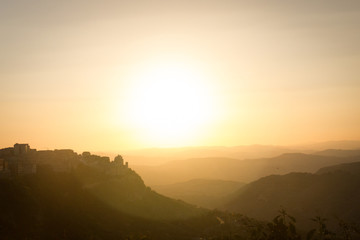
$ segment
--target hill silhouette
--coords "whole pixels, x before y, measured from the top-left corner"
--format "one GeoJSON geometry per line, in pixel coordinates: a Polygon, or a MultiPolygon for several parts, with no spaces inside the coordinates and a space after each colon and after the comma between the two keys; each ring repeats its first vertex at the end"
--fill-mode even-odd
{"type": "Polygon", "coordinates": [[[320,169],[315,173],[320,174],[337,172],[341,172],[355,174],[359,174],[360,172],[360,162],[354,162],[350,163],[346,163],[332,166],[326,167],[320,169]]]}
{"type": "Polygon", "coordinates": [[[353,157],[360,156],[360,149],[345,150],[341,149],[326,149],[328,150],[318,151],[320,152],[315,152],[314,155],[328,156],[335,157],[353,157]]]}
{"type": "MultiPolygon", "coordinates": [[[[211,158],[230,158],[243,160],[246,159],[272,158],[285,153],[299,153],[312,154],[329,149],[341,149],[345,150],[360,149],[360,141],[329,141],[327,142],[323,142],[308,144],[284,146],[255,144],[251,145],[242,145],[229,147],[221,146],[207,146],[171,148],[156,148],[140,149],[128,151],[123,151],[123,156],[134,165],[160,165],[171,161],[188,159],[211,158]]],[[[109,154],[114,155],[115,153],[109,154]]]]}
{"type": "MultiPolygon", "coordinates": [[[[224,209],[248,215],[248,216],[263,220],[271,220],[276,213],[276,209],[283,208],[290,212],[297,217],[299,225],[306,228],[310,222],[309,219],[315,215],[327,218],[332,218],[336,217],[351,222],[360,222],[360,206],[358,203],[360,200],[360,171],[353,171],[352,173],[341,171],[329,171],[329,169],[337,170],[340,166],[335,167],[331,167],[326,171],[321,169],[318,174],[302,173],[292,173],[284,175],[271,175],[250,183],[243,187],[236,193],[232,195],[230,200],[225,204],[224,209]]],[[[358,165],[359,163],[354,164],[344,164],[339,166],[358,165]]]]}
{"type": "Polygon", "coordinates": [[[199,158],[173,161],[157,166],[132,166],[142,177],[147,185],[162,185],[188,181],[197,178],[230,180],[228,181],[249,182],[273,174],[284,174],[292,172],[305,172],[314,173],[320,168],[336,164],[356,161],[360,159],[358,156],[342,157],[325,156],[297,153],[287,153],[276,157],[270,158],[251,159],[243,160],[228,158],[199,158]]]}
{"type": "Polygon", "coordinates": [[[273,157],[288,152],[296,152],[297,150],[289,147],[266,145],[248,145],[229,147],[219,146],[193,147],[171,148],[155,148],[126,151],[122,154],[135,165],[158,165],[177,160],[204,158],[230,158],[241,159],[256,158],[273,157]]]}
{"type": "MultiPolygon", "coordinates": [[[[224,208],[233,212],[209,211],[184,202],[160,195],[146,186],[142,178],[125,163],[119,154],[111,163],[107,157],[102,157],[85,152],[81,156],[70,150],[41,151],[13,157],[12,148],[3,150],[5,161],[28,159],[35,162],[41,157],[35,172],[19,172],[15,175],[2,174],[0,180],[0,235],[2,239],[215,239],[258,239],[257,236],[267,236],[262,239],[273,239],[274,229],[285,227],[275,220],[270,223],[254,220],[239,213],[245,213],[263,220],[270,220],[277,215],[280,208],[285,207],[302,222],[308,217],[318,215],[327,216],[335,213],[345,220],[358,221],[359,210],[357,204],[360,199],[357,191],[360,181],[358,172],[341,171],[337,169],[357,169],[352,165],[343,164],[323,170],[318,170],[318,174],[300,173],[293,173],[281,176],[268,176],[248,184],[229,196],[224,208]]],[[[212,204],[223,201],[218,195],[224,195],[240,187],[240,183],[231,181],[200,179],[170,186],[169,191],[175,187],[183,194],[190,190],[203,196],[202,200],[212,204]]],[[[270,160],[278,166],[285,166],[293,162],[299,162],[300,167],[308,161],[313,161],[314,165],[329,163],[329,157],[294,154],[285,154],[270,160]]],[[[223,159],[214,158],[210,167],[212,176],[223,168],[218,169],[223,159]]],[[[285,236],[288,230],[294,231],[290,224],[280,235],[285,236]]],[[[352,158],[337,158],[331,158],[337,161],[348,161],[352,158]]],[[[263,167],[268,159],[260,159],[259,163],[263,167]]],[[[240,161],[235,159],[226,159],[236,165],[240,161]]],[[[266,168],[272,170],[273,165],[266,168]]]]}
{"type": "Polygon", "coordinates": [[[1,208],[2,212],[0,220],[1,224],[0,232],[3,239],[114,239],[125,239],[127,235],[140,235],[145,233],[149,225],[153,228],[159,227],[159,224],[116,211],[83,189],[74,177],[68,174],[60,174],[58,173],[45,176],[32,176],[16,181],[4,179],[0,180],[0,196],[1,208]]]}
{"type": "Polygon", "coordinates": [[[104,203],[122,212],[135,216],[151,219],[183,219],[199,215],[204,211],[182,201],[174,200],[156,193],[146,186],[140,176],[131,169],[127,169],[126,173],[119,176],[110,176],[104,175],[96,169],[83,165],[73,172],[74,176],[76,176],[84,188],[91,194],[104,203]]]}
{"type": "Polygon", "coordinates": [[[216,211],[208,211],[197,209],[190,205],[164,197],[149,190],[144,190],[143,185],[133,173],[129,172],[129,176],[122,179],[108,178],[96,172],[90,172],[86,169],[82,169],[80,173],[58,173],[40,170],[37,174],[24,176],[14,179],[0,179],[0,233],[1,239],[94,239],[104,239],[109,240],[113,239],[140,240],[149,239],[166,240],[170,239],[181,240],[230,238],[235,235],[242,238],[248,238],[251,230],[249,226],[263,224],[257,221],[238,214],[232,214],[216,211]],[[125,206],[120,206],[113,201],[109,202],[107,196],[103,197],[99,195],[98,189],[89,191],[89,187],[83,185],[97,182],[101,177],[103,182],[101,186],[106,187],[100,192],[114,191],[115,199],[119,200],[120,195],[125,198],[119,203],[125,206]],[[87,175],[85,182],[83,176],[87,175]],[[146,191],[140,194],[139,191],[146,191]],[[130,207],[128,204],[133,201],[130,207]],[[141,211],[134,210],[136,208],[141,211]]]}

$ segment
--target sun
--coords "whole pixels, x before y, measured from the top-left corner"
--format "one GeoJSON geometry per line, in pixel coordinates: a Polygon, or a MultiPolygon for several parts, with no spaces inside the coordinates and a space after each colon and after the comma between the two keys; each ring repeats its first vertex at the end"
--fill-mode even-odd
{"type": "Polygon", "coordinates": [[[142,67],[133,77],[127,95],[125,102],[127,110],[128,122],[136,133],[147,145],[164,147],[193,144],[194,141],[200,137],[202,132],[211,121],[214,104],[211,94],[211,85],[203,73],[196,69],[192,66],[183,62],[164,61],[162,62],[153,62],[142,67]]]}

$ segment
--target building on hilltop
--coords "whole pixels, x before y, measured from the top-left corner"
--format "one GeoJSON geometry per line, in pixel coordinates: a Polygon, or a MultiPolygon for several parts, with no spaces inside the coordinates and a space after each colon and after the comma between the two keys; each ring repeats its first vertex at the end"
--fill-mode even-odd
{"type": "Polygon", "coordinates": [[[124,161],[121,155],[117,155],[114,159],[114,162],[115,164],[124,165],[124,161]]]}
{"type": "Polygon", "coordinates": [[[28,174],[32,174],[36,173],[37,169],[36,159],[34,159],[32,153],[36,153],[36,149],[31,149],[29,144],[22,144],[16,143],[13,148],[5,148],[0,150],[0,177],[14,177],[28,174]]]}
{"type": "Polygon", "coordinates": [[[47,150],[37,151],[37,153],[33,156],[36,160],[38,165],[44,168],[48,168],[55,172],[70,172],[74,169],[76,168],[80,161],[81,157],[71,149],[57,149],[53,150],[47,150]]]}
{"type": "Polygon", "coordinates": [[[114,165],[120,167],[118,166],[128,168],[128,162],[125,162],[125,164],[124,164],[124,160],[121,155],[117,155],[114,159],[113,163],[114,165]]]}
{"type": "Polygon", "coordinates": [[[82,157],[84,158],[92,156],[91,155],[91,153],[87,151],[86,151],[82,153],[82,157]]]}
{"type": "Polygon", "coordinates": [[[41,171],[70,172],[78,168],[81,163],[97,169],[106,174],[117,176],[125,175],[128,171],[128,162],[124,163],[124,159],[121,155],[117,155],[114,159],[114,161],[110,161],[110,157],[94,155],[89,152],[84,152],[80,155],[70,149],[41,150],[39,151],[30,148],[29,144],[22,144],[16,143],[13,147],[0,149],[0,177],[14,177],[29,174],[35,174],[38,170],[41,171]]]}
{"type": "Polygon", "coordinates": [[[105,156],[100,156],[92,154],[89,152],[83,152],[82,155],[82,161],[88,165],[97,166],[102,166],[106,165],[110,163],[110,158],[105,156]]]}
{"type": "Polygon", "coordinates": [[[0,149],[0,157],[3,157],[1,158],[8,156],[12,156],[14,153],[14,149],[13,147],[10,147],[6,148],[0,149]]]}
{"type": "Polygon", "coordinates": [[[27,153],[30,152],[30,148],[29,144],[21,144],[18,143],[14,144],[14,154],[17,155],[22,155],[27,153]]]}

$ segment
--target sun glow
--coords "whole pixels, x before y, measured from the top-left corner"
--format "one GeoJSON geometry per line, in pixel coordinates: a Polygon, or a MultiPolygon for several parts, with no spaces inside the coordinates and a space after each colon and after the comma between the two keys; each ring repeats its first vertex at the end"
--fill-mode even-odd
{"type": "Polygon", "coordinates": [[[135,130],[137,135],[145,142],[153,146],[174,146],[184,144],[193,144],[195,140],[199,138],[202,132],[209,125],[213,116],[214,104],[209,81],[202,73],[185,64],[177,62],[155,62],[144,67],[132,77],[131,84],[125,101],[127,112],[127,122],[135,130]]]}

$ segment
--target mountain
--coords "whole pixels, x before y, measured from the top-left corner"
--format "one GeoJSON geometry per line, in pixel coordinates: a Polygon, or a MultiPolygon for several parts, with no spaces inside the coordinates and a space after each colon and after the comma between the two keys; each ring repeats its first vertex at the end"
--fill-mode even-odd
{"type": "Polygon", "coordinates": [[[354,140],[344,140],[340,141],[329,141],[313,143],[308,144],[294,145],[290,146],[294,149],[297,149],[302,152],[305,151],[313,151],[311,152],[322,151],[328,149],[343,149],[347,150],[358,149],[360,148],[360,141],[354,140]]]}
{"type": "Polygon", "coordinates": [[[252,229],[248,226],[264,224],[257,221],[238,214],[233,214],[217,211],[205,211],[184,203],[164,197],[144,187],[140,177],[130,171],[123,178],[108,177],[98,172],[84,168],[77,172],[68,173],[50,172],[43,169],[35,174],[22,176],[15,178],[0,178],[0,235],[3,240],[24,239],[73,239],[140,240],[149,239],[166,240],[170,239],[179,240],[210,239],[229,239],[235,236],[241,239],[249,239],[252,229]],[[113,200],[109,199],[111,195],[115,196],[113,200]]]}
{"type": "MultiPolygon", "coordinates": [[[[258,144],[233,146],[229,147],[223,146],[203,146],[191,147],[169,148],[152,148],[121,151],[123,156],[133,165],[160,165],[171,161],[198,158],[231,158],[243,160],[244,159],[271,158],[286,153],[301,153],[312,154],[315,152],[322,151],[328,149],[360,149],[360,141],[330,141],[326,142],[323,142],[308,144],[283,146],[279,145],[264,145],[258,144]]],[[[107,155],[116,156],[117,152],[98,152],[102,155],[107,155]]]]}
{"type": "Polygon", "coordinates": [[[234,192],[244,185],[244,183],[237,182],[233,181],[217,180],[211,179],[192,179],[192,180],[185,182],[178,183],[166,185],[162,185],[152,186],[155,191],[166,196],[176,199],[180,199],[186,202],[210,209],[217,207],[222,202],[224,197],[234,192]]]}
{"type": "Polygon", "coordinates": [[[182,201],[169,198],[159,194],[147,187],[139,175],[124,163],[123,158],[119,155],[112,161],[107,157],[103,157],[86,152],[79,155],[70,149],[38,151],[30,148],[28,144],[15,144],[13,148],[0,149],[1,168],[0,173],[0,232],[1,239],[180,239],[205,239],[234,234],[222,232],[224,227],[228,228],[236,221],[244,222],[235,230],[246,238],[246,224],[255,221],[243,216],[202,209],[182,201]]]}
{"type": "Polygon", "coordinates": [[[315,152],[314,155],[326,156],[337,157],[351,157],[360,156],[360,149],[353,149],[349,150],[339,149],[326,149],[328,150],[318,151],[320,152],[315,152]]]}
{"type": "Polygon", "coordinates": [[[174,200],[156,193],[146,186],[140,176],[131,169],[127,169],[125,173],[117,176],[110,176],[104,175],[96,169],[84,165],[77,168],[73,173],[81,183],[84,189],[101,201],[111,207],[129,215],[141,217],[149,219],[183,219],[193,217],[199,215],[205,211],[203,210],[179,200],[174,200]]]}
{"type": "Polygon", "coordinates": [[[169,235],[175,234],[170,238],[179,239],[187,239],[200,233],[201,229],[197,232],[190,229],[184,230],[172,222],[173,220],[182,221],[196,217],[200,219],[203,215],[207,215],[207,211],[202,210],[185,203],[162,196],[145,187],[138,175],[130,170],[127,174],[120,178],[114,177],[105,177],[92,169],[82,169],[78,172],[68,173],[42,172],[13,179],[0,179],[0,206],[1,211],[0,224],[1,239],[130,239],[142,239],[149,234],[154,239],[168,239],[169,235]],[[93,186],[85,186],[85,182],[89,183],[95,180],[99,183],[93,182],[93,186]],[[85,174],[87,178],[83,182],[85,174]]]}
{"type": "Polygon", "coordinates": [[[28,175],[46,174],[67,173],[76,178],[75,184],[79,184],[88,192],[111,207],[129,215],[152,219],[179,219],[192,217],[201,214],[203,210],[181,201],[177,201],[161,195],[146,187],[142,179],[138,174],[128,167],[128,163],[119,155],[115,157],[113,161],[110,161],[109,157],[94,155],[89,152],[84,152],[80,155],[69,149],[40,151],[30,148],[29,144],[15,144],[13,148],[0,149],[0,178],[16,178],[28,175]]]}
{"type": "Polygon", "coordinates": [[[142,177],[148,186],[171,184],[188,181],[195,178],[212,179],[218,179],[242,182],[249,182],[268,175],[275,174],[284,174],[292,172],[305,172],[314,173],[320,168],[336,164],[358,161],[360,157],[340,157],[324,156],[296,153],[287,153],[276,157],[270,158],[253,159],[243,160],[228,158],[199,158],[173,161],[157,166],[139,166],[134,165],[133,167],[142,177]]]}
{"type": "Polygon", "coordinates": [[[349,163],[341,164],[333,166],[325,167],[320,169],[315,173],[320,174],[321,174],[337,172],[342,172],[347,173],[356,174],[360,173],[360,162],[351,162],[353,163],[349,163]]]}
{"type": "Polygon", "coordinates": [[[157,148],[141,149],[123,152],[123,156],[130,162],[135,165],[157,165],[172,161],[196,158],[229,158],[242,159],[253,158],[274,157],[283,153],[290,152],[296,152],[297,150],[288,147],[267,145],[246,145],[242,146],[227,147],[221,146],[193,147],[173,148],[157,148]]]}
{"type": "MultiPolygon", "coordinates": [[[[238,213],[205,210],[184,202],[163,196],[146,187],[141,177],[124,163],[121,156],[117,156],[111,163],[107,157],[102,157],[85,152],[81,156],[71,150],[37,151],[18,154],[15,147],[2,151],[3,168],[0,175],[0,239],[168,239],[180,240],[195,239],[248,239],[258,236],[272,236],[274,226],[281,226],[255,220],[238,213]],[[23,171],[27,165],[31,171],[23,171]],[[34,170],[34,163],[38,164],[34,170]],[[11,169],[7,164],[11,164],[11,169]]],[[[286,199],[293,214],[299,206],[303,208],[302,214],[312,210],[312,204],[341,212],[343,219],[357,220],[359,198],[356,191],[360,182],[356,173],[352,174],[342,171],[332,170],[324,174],[290,174],[283,176],[270,176],[246,185],[234,194],[225,206],[239,212],[248,211],[263,214],[270,213],[265,217],[271,219],[277,215],[278,205],[286,199]],[[280,195],[269,205],[257,200],[274,198],[280,195]],[[239,202],[248,208],[238,207],[239,202]],[[314,196],[313,202],[309,201],[309,196],[314,196]],[[249,199],[246,204],[241,199],[249,199]],[[308,205],[302,206],[302,201],[308,205]],[[273,209],[273,216],[269,215],[273,209]],[[302,195],[296,195],[300,191],[302,195]]],[[[225,181],[199,179],[179,184],[186,189],[214,195],[223,194],[239,187],[237,183],[225,181]]],[[[211,173],[220,173],[217,168],[223,159],[215,159],[211,173]]],[[[290,155],[283,155],[276,159],[281,162],[290,155]]],[[[225,159],[230,162],[239,163],[237,159],[225,159]]],[[[305,217],[300,214],[300,221],[305,217]]],[[[311,218],[315,215],[312,211],[311,218]]]]}
{"type": "MultiPolygon", "coordinates": [[[[355,171],[351,174],[347,172],[335,171],[327,171],[321,170],[319,174],[301,173],[292,173],[284,175],[274,175],[265,177],[250,183],[242,188],[225,204],[224,209],[247,215],[262,220],[271,220],[278,209],[284,208],[292,215],[296,217],[300,226],[308,228],[311,221],[308,219],[318,216],[329,218],[337,217],[343,220],[356,223],[360,221],[360,190],[360,171],[355,171]]],[[[359,167],[359,162],[355,164],[359,167]]]]}

